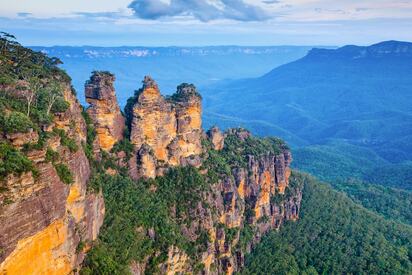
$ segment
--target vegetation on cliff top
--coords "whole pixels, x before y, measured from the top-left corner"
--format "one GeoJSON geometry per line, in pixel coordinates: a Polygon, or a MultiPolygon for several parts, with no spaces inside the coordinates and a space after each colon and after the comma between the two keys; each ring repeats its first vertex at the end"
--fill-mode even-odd
{"type": "Polygon", "coordinates": [[[14,36],[6,33],[0,33],[0,84],[14,84],[19,80],[24,80],[30,77],[36,77],[40,79],[46,78],[55,77],[62,81],[69,82],[70,78],[64,71],[56,66],[62,63],[58,58],[51,58],[41,52],[37,52],[22,46],[16,41],[14,36]]]}
{"type": "MultiPolygon", "coordinates": [[[[63,113],[69,108],[69,104],[64,97],[63,85],[69,85],[70,79],[66,73],[57,66],[62,63],[56,58],[50,58],[40,52],[36,52],[22,46],[16,41],[12,35],[1,33],[0,38],[0,139],[2,139],[0,162],[2,167],[1,172],[2,179],[11,174],[17,174],[29,171],[36,172],[31,161],[25,155],[26,151],[44,149],[46,139],[56,134],[60,136],[62,145],[66,146],[73,152],[79,148],[73,138],[68,137],[64,131],[55,128],[52,133],[45,131],[49,126],[53,125],[53,121],[56,115],[63,113]],[[30,143],[30,138],[22,149],[12,148],[8,137],[12,135],[19,136],[32,131],[39,136],[38,141],[30,143]]],[[[69,171],[60,164],[56,168],[63,181],[71,182],[69,171]]]]}
{"type": "Polygon", "coordinates": [[[248,160],[248,156],[260,157],[266,155],[278,155],[284,151],[289,149],[285,142],[280,139],[275,137],[271,137],[261,138],[252,136],[247,130],[243,129],[231,129],[227,134],[225,138],[225,144],[223,149],[221,153],[223,157],[227,160],[228,164],[236,166],[246,167],[248,160]]]}

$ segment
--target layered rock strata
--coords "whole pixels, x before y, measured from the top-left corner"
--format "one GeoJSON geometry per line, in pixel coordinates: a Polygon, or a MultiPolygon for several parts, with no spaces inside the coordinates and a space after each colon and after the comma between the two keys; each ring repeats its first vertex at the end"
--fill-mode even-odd
{"type": "MultiPolygon", "coordinates": [[[[289,186],[291,154],[288,148],[283,145],[279,145],[276,152],[271,151],[258,155],[239,155],[245,161],[245,165],[235,164],[230,165],[230,171],[220,175],[218,180],[210,185],[210,189],[203,194],[201,199],[193,209],[189,209],[190,223],[181,223],[181,231],[187,240],[195,241],[200,237],[199,232],[207,232],[208,240],[204,252],[197,256],[197,262],[193,262],[192,255],[188,255],[183,251],[175,247],[169,247],[166,261],[159,265],[162,274],[179,274],[200,272],[204,274],[232,274],[241,270],[244,264],[244,258],[268,231],[278,229],[285,220],[298,220],[302,195],[302,186],[289,186]],[[202,265],[201,271],[193,269],[200,264],[202,265]]],[[[217,129],[213,129],[207,136],[209,142],[212,149],[216,147],[213,136],[226,137],[248,143],[251,136],[249,132],[241,129],[232,129],[223,134],[217,129]]],[[[146,262],[134,264],[131,268],[133,274],[144,274],[146,262]]],[[[226,156],[228,148],[222,147],[219,154],[226,156]]],[[[148,236],[157,234],[148,230],[148,236]]],[[[209,157],[207,152],[204,156],[206,162],[209,157]]],[[[208,173],[205,165],[203,173],[208,173]]],[[[224,139],[217,144],[225,143],[224,139]]],[[[231,149],[241,149],[232,147],[231,149]]]]}
{"type": "Polygon", "coordinates": [[[143,82],[143,86],[136,98],[132,112],[131,131],[130,142],[135,145],[138,168],[138,177],[153,177],[157,175],[161,175],[164,168],[170,166],[187,165],[200,166],[200,161],[199,155],[202,153],[201,138],[202,134],[201,123],[201,99],[194,86],[190,84],[183,84],[178,87],[176,93],[168,98],[163,97],[160,93],[158,86],[152,78],[146,76],[143,82]]]}
{"type": "Polygon", "coordinates": [[[81,107],[71,90],[69,85],[65,83],[64,98],[70,105],[66,112],[55,115],[53,125],[75,141],[79,149],[75,151],[71,151],[63,145],[59,136],[53,136],[47,139],[47,145],[42,149],[33,149],[26,153],[38,172],[36,178],[31,171],[18,176],[12,174],[1,180],[3,191],[0,195],[0,274],[69,274],[78,267],[83,260],[87,248],[87,244],[96,239],[102,224],[105,210],[103,198],[100,193],[87,193],[87,184],[90,174],[89,162],[81,148],[81,143],[86,141],[86,126],[81,113],[81,107]],[[53,150],[59,155],[60,163],[65,164],[71,172],[73,177],[73,183],[69,185],[62,182],[55,168],[46,158],[47,147],[53,150]]]}
{"type": "Polygon", "coordinates": [[[96,142],[101,149],[108,151],[112,148],[114,144],[123,138],[123,134],[125,127],[125,120],[121,113],[116,97],[113,82],[114,84],[115,76],[107,72],[95,71],[85,85],[85,92],[86,100],[90,105],[87,110],[87,112],[95,124],[95,128],[97,136],[96,142]]]}
{"type": "MultiPolygon", "coordinates": [[[[264,234],[273,229],[278,229],[285,220],[295,220],[299,217],[302,189],[289,187],[289,178],[291,174],[290,165],[292,160],[290,151],[286,148],[282,148],[277,154],[270,153],[260,156],[246,155],[247,164],[245,167],[232,165],[230,174],[220,179],[217,185],[213,187],[213,193],[208,196],[207,201],[211,208],[217,210],[210,212],[210,217],[202,217],[204,229],[208,231],[211,241],[208,249],[203,258],[206,274],[230,274],[241,269],[244,264],[244,257],[261,238],[264,234]],[[245,233],[248,229],[254,233],[251,239],[245,240],[245,233]],[[286,196],[285,192],[287,188],[291,189],[286,196]],[[215,215],[211,212],[218,213],[215,215]]],[[[243,130],[231,130],[225,135],[232,135],[239,139],[249,138],[250,133],[243,130]]],[[[209,138],[214,147],[213,135],[209,135],[209,138]]],[[[203,209],[203,213],[208,213],[208,209],[203,209]]]]}

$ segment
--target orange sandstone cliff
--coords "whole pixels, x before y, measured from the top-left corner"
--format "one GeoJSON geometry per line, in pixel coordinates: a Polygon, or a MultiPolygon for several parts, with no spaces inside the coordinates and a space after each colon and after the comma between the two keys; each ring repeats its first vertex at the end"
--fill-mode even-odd
{"type": "MultiPolygon", "coordinates": [[[[151,77],[145,77],[142,88],[128,102],[126,109],[130,130],[130,141],[134,147],[132,156],[128,164],[133,178],[153,178],[163,175],[170,167],[191,165],[198,168],[206,175],[215,163],[212,156],[218,154],[225,157],[229,164],[227,174],[221,174],[216,182],[211,182],[211,189],[203,195],[196,207],[188,210],[192,222],[188,224],[181,224],[181,231],[187,240],[194,241],[201,237],[198,232],[208,232],[208,241],[206,250],[200,255],[198,264],[202,264],[204,274],[231,274],[241,269],[244,263],[244,257],[267,231],[274,229],[278,229],[285,220],[298,220],[302,195],[300,187],[289,187],[291,154],[286,145],[275,138],[268,143],[258,143],[268,148],[256,154],[246,152],[251,143],[261,142],[244,129],[232,129],[223,133],[215,126],[206,133],[202,131],[201,111],[201,98],[193,84],[183,84],[177,87],[177,92],[168,98],[162,96],[156,83],[151,77]],[[243,236],[246,231],[253,235],[246,242],[243,236]],[[236,161],[229,161],[232,155],[236,161]],[[287,188],[290,192],[285,195],[287,188]]],[[[167,248],[167,256],[165,261],[158,266],[163,274],[194,273],[193,260],[180,248],[172,246],[167,248]]],[[[147,262],[132,262],[130,269],[133,274],[144,274],[147,262]]],[[[151,239],[157,234],[149,227],[146,232],[151,239]]]]}
{"type": "Polygon", "coordinates": [[[94,122],[97,136],[96,140],[100,148],[106,151],[109,151],[115,143],[122,139],[125,126],[125,120],[121,113],[115,94],[113,83],[115,79],[114,75],[106,72],[95,71],[85,85],[85,92],[86,100],[90,105],[87,112],[94,122]]]}
{"type": "Polygon", "coordinates": [[[130,114],[131,120],[131,127],[130,141],[135,146],[136,152],[137,174],[133,177],[147,177],[152,178],[163,173],[164,168],[181,165],[187,165],[200,166],[200,161],[199,155],[202,153],[201,140],[202,129],[201,126],[201,115],[202,109],[200,96],[193,85],[185,84],[178,86],[176,93],[168,98],[163,97],[160,93],[158,86],[152,78],[146,76],[143,82],[143,87],[138,91],[130,114]]]}
{"type": "MultiPolygon", "coordinates": [[[[162,274],[202,273],[207,274],[231,274],[240,270],[244,264],[244,255],[250,252],[268,230],[278,229],[284,221],[298,219],[302,195],[301,188],[289,185],[291,153],[285,144],[274,139],[262,141],[243,129],[232,129],[222,133],[216,126],[206,133],[202,129],[202,108],[200,95],[192,84],[183,84],[177,87],[176,93],[169,97],[162,96],[156,83],[149,77],[145,77],[142,87],[126,105],[126,123],[120,111],[113,86],[114,76],[106,72],[95,72],[85,86],[86,101],[90,104],[87,111],[96,131],[96,138],[93,144],[94,154],[99,157],[101,149],[115,159],[120,167],[128,169],[133,179],[153,178],[163,175],[169,169],[179,166],[194,166],[206,177],[225,159],[225,169],[207,179],[209,184],[208,191],[201,194],[201,201],[194,203],[195,207],[187,209],[191,223],[180,223],[180,230],[186,239],[195,242],[202,236],[199,232],[207,232],[206,243],[196,262],[180,248],[172,245],[163,251],[154,251],[152,257],[164,252],[165,258],[158,267],[162,274]],[[113,151],[117,142],[130,142],[129,151],[113,151]],[[130,136],[123,137],[123,131],[127,123],[130,131],[130,136]],[[253,147],[253,143],[261,146],[257,153],[253,147]]],[[[52,133],[43,147],[26,150],[25,154],[33,163],[39,175],[28,172],[18,175],[10,175],[1,182],[7,191],[0,193],[0,274],[70,274],[80,267],[86,252],[98,236],[105,212],[102,193],[89,191],[88,184],[92,169],[83,149],[89,141],[87,137],[87,126],[81,114],[82,109],[66,82],[63,96],[70,105],[66,112],[54,114],[54,121],[43,131],[52,133]],[[63,182],[56,169],[58,164],[65,164],[72,173],[73,181],[70,185],[63,182]],[[50,151],[58,154],[58,162],[50,161],[50,151]],[[76,146],[67,144],[68,139],[73,140],[76,146]]],[[[38,143],[41,136],[34,130],[1,137],[20,150],[28,143],[38,143]]],[[[150,259],[150,255],[142,262],[131,261],[129,270],[134,274],[143,274],[150,259]]],[[[139,232],[147,232],[147,236],[154,240],[157,233],[151,228],[138,228],[139,232]]],[[[106,168],[108,174],[119,173],[110,168],[106,168]]],[[[170,209],[172,217],[176,209],[170,209]]]]}
{"type": "MultiPolygon", "coordinates": [[[[87,193],[87,187],[90,174],[90,165],[80,144],[86,140],[86,126],[81,113],[81,106],[72,92],[69,83],[63,83],[64,98],[70,107],[63,113],[55,114],[52,125],[47,130],[50,134],[42,148],[29,149],[24,152],[33,163],[38,175],[28,172],[18,175],[9,175],[4,179],[0,179],[3,188],[0,194],[0,274],[69,274],[79,266],[91,241],[97,238],[103,219],[105,211],[103,196],[99,193],[87,193]],[[55,151],[59,157],[58,162],[67,166],[72,173],[73,181],[70,185],[63,183],[58,174],[55,167],[47,158],[48,150],[55,151]],[[59,129],[64,136],[73,140],[77,146],[72,150],[63,144],[62,137],[52,133],[51,128],[59,129]]],[[[13,139],[16,145],[21,137],[23,143],[28,143],[27,134],[22,133],[9,137],[1,137],[5,139],[13,139]]],[[[32,135],[31,143],[37,143],[39,139],[38,135],[32,135]]]]}

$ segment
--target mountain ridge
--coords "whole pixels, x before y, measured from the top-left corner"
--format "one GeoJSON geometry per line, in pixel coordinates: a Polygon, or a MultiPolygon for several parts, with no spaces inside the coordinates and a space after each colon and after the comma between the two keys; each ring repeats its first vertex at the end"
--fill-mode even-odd
{"type": "Polygon", "coordinates": [[[370,45],[371,46],[364,46],[348,45],[334,49],[314,48],[308,52],[307,58],[326,57],[339,57],[346,58],[351,57],[354,59],[371,57],[380,58],[384,57],[388,55],[395,55],[398,57],[412,57],[412,42],[391,40],[389,41],[385,41],[370,45]]]}

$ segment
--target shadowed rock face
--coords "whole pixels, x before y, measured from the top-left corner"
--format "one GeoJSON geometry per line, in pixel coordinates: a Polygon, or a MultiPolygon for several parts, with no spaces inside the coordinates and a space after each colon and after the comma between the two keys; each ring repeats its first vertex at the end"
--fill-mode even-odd
{"type": "Polygon", "coordinates": [[[35,149],[26,153],[28,158],[32,160],[39,174],[35,179],[30,171],[19,176],[10,175],[1,183],[8,191],[0,193],[0,274],[67,274],[79,266],[83,260],[85,251],[76,251],[80,242],[88,243],[97,238],[98,233],[103,221],[105,208],[102,194],[90,194],[86,192],[90,171],[89,162],[81,148],[81,142],[85,141],[86,135],[86,126],[81,113],[81,107],[74,95],[71,93],[70,86],[65,84],[64,98],[70,105],[66,112],[55,116],[53,123],[69,137],[75,140],[79,148],[76,152],[72,152],[65,146],[61,144],[60,137],[56,136],[48,139],[44,149],[35,149]],[[60,161],[66,165],[72,173],[74,181],[71,185],[64,184],[60,179],[53,165],[45,160],[47,146],[58,153],[60,161]]]}
{"type": "Polygon", "coordinates": [[[125,126],[125,120],[121,113],[116,97],[113,84],[115,77],[111,74],[107,72],[94,72],[85,85],[85,92],[86,100],[90,105],[87,111],[95,125],[97,136],[97,142],[100,148],[106,151],[110,150],[116,142],[122,139],[125,126]]]}
{"type": "MultiPolygon", "coordinates": [[[[227,175],[221,175],[216,183],[212,183],[209,190],[203,194],[203,198],[188,213],[192,222],[188,224],[181,224],[181,231],[187,240],[195,241],[199,237],[197,232],[207,232],[209,238],[205,250],[199,257],[199,262],[203,264],[202,274],[232,274],[244,267],[244,258],[268,231],[278,229],[287,220],[297,220],[299,216],[302,193],[301,187],[289,185],[291,154],[287,147],[279,145],[279,150],[272,154],[268,148],[268,152],[258,156],[252,155],[245,155],[245,164],[232,164],[227,175]],[[249,239],[245,241],[245,234],[251,234],[249,239]]],[[[171,246],[168,250],[168,257],[159,267],[162,274],[193,273],[193,263],[188,255],[183,251],[171,246]]],[[[234,137],[247,144],[252,136],[249,132],[242,129],[232,129],[223,134],[216,129],[211,129],[203,138],[208,138],[211,148],[215,150],[215,142],[216,136],[229,138],[233,141],[234,137]]],[[[131,268],[133,274],[143,274],[148,263],[144,261],[140,263],[132,263],[131,268]]],[[[156,235],[156,233],[149,229],[147,235],[156,235]]],[[[143,145],[141,151],[150,148],[143,145]]],[[[222,147],[222,155],[228,148],[222,147]]],[[[206,152],[203,157],[208,157],[206,152]]]]}
{"type": "Polygon", "coordinates": [[[218,127],[214,126],[207,132],[208,137],[210,140],[213,146],[213,150],[214,149],[218,151],[222,149],[223,149],[224,143],[224,136],[222,132],[220,131],[218,127]]]}
{"type": "Polygon", "coordinates": [[[143,86],[134,105],[133,109],[130,140],[135,146],[137,153],[137,163],[141,165],[139,175],[145,177],[152,177],[162,174],[163,168],[168,166],[187,165],[200,166],[200,161],[198,157],[202,151],[201,144],[201,137],[202,133],[201,124],[201,99],[194,86],[187,84],[183,84],[179,86],[176,93],[168,99],[161,95],[157,85],[153,79],[146,76],[143,82],[143,86]],[[152,150],[140,150],[143,146],[147,146],[152,150]],[[160,166],[152,165],[153,161],[157,161],[160,166]]]}
{"type": "MultiPolygon", "coordinates": [[[[289,187],[289,179],[291,172],[289,167],[292,160],[290,151],[285,148],[276,154],[267,154],[259,157],[248,155],[246,167],[236,166],[231,166],[231,175],[221,180],[214,193],[209,203],[217,208],[220,223],[233,230],[241,230],[248,226],[254,226],[253,238],[241,249],[235,247],[240,240],[240,234],[237,234],[230,241],[221,227],[207,228],[215,231],[216,240],[214,241],[215,249],[209,258],[218,265],[218,273],[230,274],[241,269],[244,264],[244,255],[249,252],[254,245],[259,242],[262,236],[270,230],[279,228],[285,220],[297,220],[299,216],[302,193],[302,189],[289,187]],[[287,188],[291,189],[288,195],[284,195],[287,188]],[[274,199],[278,197],[283,199],[274,199]]],[[[226,135],[234,134],[241,140],[250,137],[250,133],[246,131],[229,130],[226,135]]],[[[213,135],[209,135],[209,140],[213,141],[213,135]]]]}

